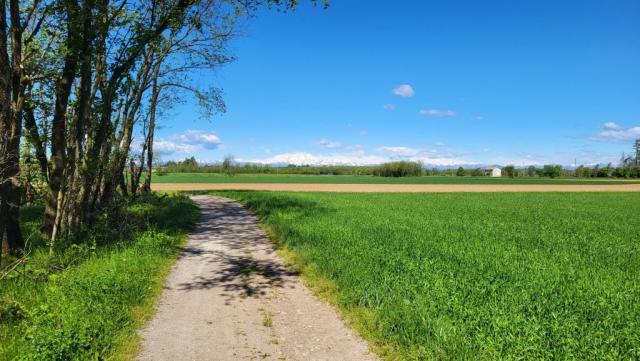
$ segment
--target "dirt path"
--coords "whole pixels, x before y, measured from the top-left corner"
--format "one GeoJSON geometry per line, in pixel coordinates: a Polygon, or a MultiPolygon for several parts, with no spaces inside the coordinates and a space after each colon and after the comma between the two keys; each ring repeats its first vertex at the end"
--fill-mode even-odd
{"type": "Polygon", "coordinates": [[[204,190],[258,190],[281,191],[307,191],[330,192],[614,192],[640,192],[640,184],[622,184],[600,185],[589,184],[585,185],[548,185],[490,184],[304,184],[282,183],[153,183],[152,190],[165,191],[181,190],[185,191],[204,190]]]}
{"type": "Polygon", "coordinates": [[[345,327],[335,310],[317,300],[276,255],[254,217],[240,205],[226,198],[211,196],[193,196],[201,208],[201,218],[185,249],[169,276],[155,316],[146,328],[140,332],[143,342],[138,360],[374,360],[375,356],[369,354],[366,343],[345,327]]]}

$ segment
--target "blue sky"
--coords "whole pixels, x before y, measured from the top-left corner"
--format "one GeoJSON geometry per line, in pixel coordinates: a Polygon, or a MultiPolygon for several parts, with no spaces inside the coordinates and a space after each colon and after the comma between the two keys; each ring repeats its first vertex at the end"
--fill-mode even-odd
{"type": "Polygon", "coordinates": [[[617,162],[622,152],[630,152],[633,140],[640,137],[640,1],[627,1],[379,1],[333,0],[328,10],[304,4],[291,14],[262,10],[244,28],[243,35],[232,42],[231,49],[238,60],[213,74],[201,74],[199,82],[223,87],[228,113],[203,121],[194,105],[189,103],[171,109],[163,119],[156,145],[165,161],[193,155],[201,161],[216,161],[229,154],[241,161],[368,164],[394,159],[413,159],[436,165],[479,164],[559,164],[617,162]]]}

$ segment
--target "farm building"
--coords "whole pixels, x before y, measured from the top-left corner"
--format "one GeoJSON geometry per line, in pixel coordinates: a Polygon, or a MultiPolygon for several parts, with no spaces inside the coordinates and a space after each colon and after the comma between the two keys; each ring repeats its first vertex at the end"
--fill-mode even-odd
{"type": "Polygon", "coordinates": [[[485,176],[496,177],[501,177],[501,169],[497,167],[490,167],[485,169],[485,176]]]}

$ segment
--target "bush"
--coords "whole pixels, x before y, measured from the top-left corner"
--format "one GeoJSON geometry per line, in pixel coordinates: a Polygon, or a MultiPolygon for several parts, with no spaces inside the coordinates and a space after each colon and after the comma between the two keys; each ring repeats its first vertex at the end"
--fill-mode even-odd
{"type": "Polygon", "coordinates": [[[385,163],[375,169],[374,169],[373,173],[375,176],[392,177],[419,176],[422,175],[422,164],[418,162],[402,161],[395,162],[385,163]]]}
{"type": "Polygon", "coordinates": [[[20,303],[6,296],[0,300],[0,323],[14,323],[18,322],[27,317],[27,313],[26,312],[20,303]]]}
{"type": "Polygon", "coordinates": [[[164,167],[160,167],[155,169],[155,175],[160,176],[164,176],[168,174],[169,173],[167,169],[164,167]]]}

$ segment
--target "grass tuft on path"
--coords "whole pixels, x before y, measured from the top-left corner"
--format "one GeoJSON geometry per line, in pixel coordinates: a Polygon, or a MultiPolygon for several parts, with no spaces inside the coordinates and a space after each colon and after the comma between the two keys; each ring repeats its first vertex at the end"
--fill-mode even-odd
{"type": "Polygon", "coordinates": [[[247,192],[215,192],[239,200],[259,216],[271,235],[283,248],[285,257],[292,260],[312,287],[338,306],[364,336],[375,344],[385,358],[414,360],[433,359],[640,359],[640,216],[640,193],[378,194],[247,192]]]}
{"type": "MultiPolygon", "coordinates": [[[[0,280],[0,360],[132,359],[137,352],[138,342],[136,331],[152,315],[154,302],[161,292],[164,279],[187,233],[193,225],[199,213],[194,203],[185,196],[168,196],[161,198],[153,196],[119,205],[118,209],[107,210],[95,228],[85,231],[86,240],[80,244],[64,244],[53,259],[48,257],[47,249],[37,241],[27,263],[0,280]]],[[[39,222],[29,216],[42,213],[27,209],[23,216],[26,233],[32,231],[39,222]]]]}

